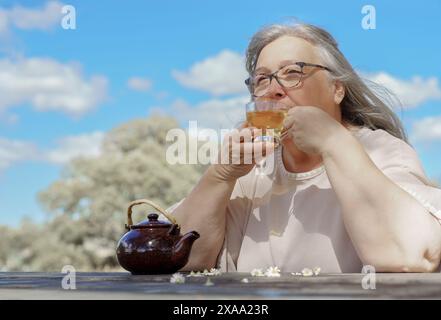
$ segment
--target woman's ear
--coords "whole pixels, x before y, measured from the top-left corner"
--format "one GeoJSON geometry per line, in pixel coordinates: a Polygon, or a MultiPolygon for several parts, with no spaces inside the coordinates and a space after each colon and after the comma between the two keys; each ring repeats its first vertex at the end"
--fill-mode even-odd
{"type": "Polygon", "coordinates": [[[345,95],[345,88],[343,84],[340,81],[336,80],[334,84],[334,101],[337,105],[341,103],[345,95]]]}

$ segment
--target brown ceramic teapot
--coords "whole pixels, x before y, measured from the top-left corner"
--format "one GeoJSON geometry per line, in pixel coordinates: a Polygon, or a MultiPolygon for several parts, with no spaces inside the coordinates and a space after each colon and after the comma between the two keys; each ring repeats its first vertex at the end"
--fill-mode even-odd
{"type": "Polygon", "coordinates": [[[128,221],[126,225],[127,232],[120,240],[117,246],[117,258],[120,265],[125,269],[135,275],[144,274],[168,274],[173,273],[184,267],[187,262],[194,241],[199,238],[199,234],[194,231],[181,235],[179,226],[174,219],[164,210],[149,200],[141,199],[130,203],[127,211],[128,221]],[[143,221],[133,226],[132,215],[132,207],[140,204],[147,204],[153,207],[165,216],[171,223],[163,221],[158,221],[158,213],[152,213],[148,215],[148,220],[143,221]]]}

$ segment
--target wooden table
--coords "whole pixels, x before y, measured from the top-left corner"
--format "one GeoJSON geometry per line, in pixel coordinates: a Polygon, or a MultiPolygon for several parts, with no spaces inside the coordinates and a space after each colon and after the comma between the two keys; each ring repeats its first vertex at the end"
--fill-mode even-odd
{"type": "Polygon", "coordinates": [[[218,276],[208,276],[214,285],[206,286],[207,277],[186,277],[185,284],[176,284],[170,283],[170,275],[133,276],[128,273],[76,273],[76,290],[62,290],[62,280],[65,274],[57,273],[22,273],[2,272],[0,276],[0,299],[111,299],[237,299],[404,299],[441,299],[441,273],[425,274],[375,274],[376,280],[375,289],[363,289],[362,282],[364,274],[324,274],[308,277],[285,274],[278,278],[254,277],[247,273],[224,273],[218,276]],[[248,278],[248,283],[241,282],[242,278],[248,278]]]}

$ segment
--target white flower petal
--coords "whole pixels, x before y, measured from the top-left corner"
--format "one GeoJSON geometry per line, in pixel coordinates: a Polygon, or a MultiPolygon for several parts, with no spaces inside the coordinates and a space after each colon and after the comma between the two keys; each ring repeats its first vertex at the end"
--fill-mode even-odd
{"type": "Polygon", "coordinates": [[[273,267],[272,266],[268,268],[265,273],[265,276],[270,277],[280,277],[280,270],[277,266],[273,267]]]}
{"type": "Polygon", "coordinates": [[[258,269],[256,268],[251,271],[251,276],[256,277],[260,277],[264,276],[264,274],[262,270],[263,269],[258,269]]]}
{"type": "Polygon", "coordinates": [[[185,277],[180,273],[175,273],[175,275],[174,273],[170,279],[170,283],[178,284],[182,284],[185,283],[185,277]]]}
{"type": "Polygon", "coordinates": [[[312,270],[308,268],[304,268],[301,272],[303,276],[307,276],[305,277],[312,276],[314,274],[312,270]]]}
{"type": "Polygon", "coordinates": [[[211,278],[207,278],[207,280],[204,285],[207,286],[212,286],[215,284],[209,279],[211,278]]]}
{"type": "Polygon", "coordinates": [[[314,275],[317,276],[320,274],[321,270],[321,268],[319,267],[315,267],[313,270],[314,275]]]}

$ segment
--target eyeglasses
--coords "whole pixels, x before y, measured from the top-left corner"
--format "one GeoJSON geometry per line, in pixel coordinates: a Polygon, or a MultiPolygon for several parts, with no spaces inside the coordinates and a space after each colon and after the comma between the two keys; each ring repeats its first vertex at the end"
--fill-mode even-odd
{"type": "Polygon", "coordinates": [[[273,77],[283,88],[293,88],[299,85],[303,78],[310,72],[304,72],[305,67],[319,68],[327,71],[332,72],[331,69],[321,65],[302,62],[296,62],[282,67],[276,71],[270,74],[259,74],[253,75],[249,78],[245,80],[245,84],[247,85],[250,92],[254,97],[261,97],[267,94],[273,77]]]}

